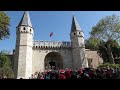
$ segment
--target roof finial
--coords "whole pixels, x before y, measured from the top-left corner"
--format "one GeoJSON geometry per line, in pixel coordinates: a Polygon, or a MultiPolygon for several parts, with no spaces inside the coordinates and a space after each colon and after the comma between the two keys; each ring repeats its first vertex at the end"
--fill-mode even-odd
{"type": "Polygon", "coordinates": [[[74,16],[74,12],[72,11],[73,16],[74,16]]]}

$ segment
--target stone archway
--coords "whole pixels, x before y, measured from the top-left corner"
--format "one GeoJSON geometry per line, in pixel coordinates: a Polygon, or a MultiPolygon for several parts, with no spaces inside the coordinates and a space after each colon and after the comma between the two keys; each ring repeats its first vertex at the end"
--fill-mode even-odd
{"type": "Polygon", "coordinates": [[[63,67],[63,59],[60,53],[56,52],[52,52],[48,53],[45,57],[44,64],[44,69],[47,70],[45,69],[50,69],[50,68],[53,69],[57,69],[55,70],[60,69],[64,68],[63,67]],[[54,68],[52,68],[52,67],[53,67],[54,68]]]}

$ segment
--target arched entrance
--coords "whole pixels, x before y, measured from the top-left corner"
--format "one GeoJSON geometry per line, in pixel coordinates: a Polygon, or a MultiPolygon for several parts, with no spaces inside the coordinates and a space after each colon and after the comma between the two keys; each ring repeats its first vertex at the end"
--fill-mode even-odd
{"type": "Polygon", "coordinates": [[[51,52],[47,54],[45,58],[44,64],[45,68],[44,66],[45,70],[48,69],[55,69],[55,70],[63,68],[63,60],[61,55],[59,54],[61,53],[55,52],[51,52]]]}

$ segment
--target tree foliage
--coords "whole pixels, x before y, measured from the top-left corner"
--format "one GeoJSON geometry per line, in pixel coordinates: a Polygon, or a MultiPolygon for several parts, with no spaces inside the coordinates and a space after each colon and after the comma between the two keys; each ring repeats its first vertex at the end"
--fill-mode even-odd
{"type": "Polygon", "coordinates": [[[113,69],[120,68],[120,64],[112,64],[106,63],[101,65],[98,67],[105,68],[109,68],[107,67],[111,68],[115,68],[113,69]]]}
{"type": "Polygon", "coordinates": [[[90,37],[91,38],[86,39],[85,42],[85,46],[87,49],[96,50],[97,50],[99,45],[100,45],[101,41],[99,39],[90,37]]]}
{"type": "Polygon", "coordinates": [[[120,42],[120,17],[115,15],[111,15],[113,16],[107,16],[99,21],[96,26],[94,26],[92,27],[92,31],[90,33],[91,37],[93,37],[97,38],[106,42],[110,40],[119,40],[120,42]]]}
{"type": "Polygon", "coordinates": [[[111,49],[114,60],[119,59],[120,55],[120,49],[118,43],[114,40],[113,40],[106,42],[102,43],[102,45],[99,45],[98,51],[100,56],[103,58],[105,63],[108,62],[109,62],[109,56],[107,48],[107,44],[110,44],[111,49]]]}
{"type": "Polygon", "coordinates": [[[13,78],[14,77],[14,73],[12,69],[12,63],[9,57],[5,55],[7,54],[4,53],[0,53],[0,77],[3,78],[5,76],[7,76],[7,78],[13,78]]]}
{"type": "Polygon", "coordinates": [[[9,57],[8,57],[4,55],[0,55],[0,67],[11,67],[11,63],[9,57]]]}
{"type": "Polygon", "coordinates": [[[4,78],[5,75],[7,78],[14,78],[14,74],[13,70],[9,67],[3,67],[5,68],[0,68],[0,77],[3,78],[4,78]]]}
{"type": "Polygon", "coordinates": [[[10,19],[5,12],[1,11],[0,12],[0,40],[1,40],[9,38],[10,33],[9,28],[10,24],[8,23],[10,23],[10,19]]]}
{"type": "Polygon", "coordinates": [[[116,53],[120,50],[119,47],[118,43],[120,42],[120,17],[115,15],[111,15],[113,16],[107,16],[99,21],[94,27],[93,25],[92,31],[90,33],[90,37],[87,41],[88,45],[87,44],[85,45],[89,48],[92,48],[99,51],[101,57],[103,57],[103,58],[106,62],[115,63],[114,61],[116,57],[120,57],[118,53],[116,53]]]}

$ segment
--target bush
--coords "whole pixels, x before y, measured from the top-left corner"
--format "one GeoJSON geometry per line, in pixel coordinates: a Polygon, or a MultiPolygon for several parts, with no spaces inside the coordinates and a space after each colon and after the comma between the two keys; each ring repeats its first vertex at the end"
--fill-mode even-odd
{"type": "Polygon", "coordinates": [[[4,78],[5,75],[7,78],[14,78],[14,73],[12,69],[12,63],[9,57],[7,56],[5,55],[7,54],[1,53],[0,54],[0,77],[3,78],[4,78]]]}
{"type": "Polygon", "coordinates": [[[120,64],[112,64],[106,63],[99,66],[100,67],[105,67],[105,68],[109,66],[109,67],[114,68],[120,68],[120,64]]]}
{"type": "Polygon", "coordinates": [[[2,67],[4,68],[0,68],[0,77],[3,78],[4,78],[5,75],[7,78],[14,78],[14,74],[13,70],[9,67],[2,67]]]}
{"type": "Polygon", "coordinates": [[[112,64],[106,63],[101,65],[98,67],[102,67],[107,68],[107,67],[114,68],[120,68],[120,64],[112,64]]]}
{"type": "Polygon", "coordinates": [[[7,67],[12,67],[12,63],[9,57],[4,54],[5,53],[0,53],[0,68],[7,67]]]}

